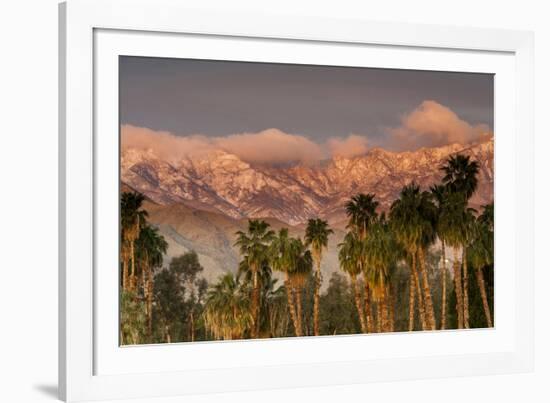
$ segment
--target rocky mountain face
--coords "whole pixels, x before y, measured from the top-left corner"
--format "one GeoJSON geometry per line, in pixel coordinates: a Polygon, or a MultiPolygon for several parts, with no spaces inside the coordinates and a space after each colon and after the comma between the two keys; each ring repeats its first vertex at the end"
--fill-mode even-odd
{"type": "MultiPolygon", "coordinates": [[[[172,257],[180,255],[188,251],[193,250],[198,254],[200,263],[205,269],[202,274],[210,283],[226,272],[236,272],[241,258],[237,249],[234,245],[236,231],[247,229],[247,219],[235,219],[220,213],[193,208],[181,203],[169,205],[160,205],[150,201],[145,201],[144,208],[149,212],[149,220],[158,227],[168,244],[168,255],[165,261],[169,262],[172,257]]],[[[328,249],[325,254],[321,268],[327,280],[333,271],[338,270],[337,246],[343,239],[345,232],[341,229],[335,228],[329,240],[328,249]]],[[[305,233],[305,225],[291,226],[276,219],[266,219],[274,231],[278,231],[282,227],[288,228],[291,236],[296,237],[303,237],[305,233]]],[[[279,273],[274,273],[275,278],[280,278],[279,273]]]]}
{"type": "Polygon", "coordinates": [[[343,205],[355,193],[375,193],[382,209],[387,209],[398,195],[402,187],[414,180],[425,189],[441,178],[439,167],[450,154],[461,152],[469,155],[480,163],[479,189],[472,199],[472,206],[477,207],[490,202],[493,197],[493,140],[465,148],[456,144],[438,148],[422,149],[412,152],[395,153],[380,149],[372,149],[363,156],[352,158],[336,158],[312,166],[299,165],[280,167],[255,166],[241,160],[236,156],[220,150],[175,162],[162,160],[150,150],[127,149],[122,153],[121,168],[122,190],[138,190],[147,197],[144,207],[149,213],[149,220],[156,225],[169,244],[167,259],[195,249],[205,270],[203,275],[212,282],[222,273],[237,270],[240,257],[234,245],[236,231],[246,229],[248,218],[262,218],[269,222],[273,230],[287,226],[292,236],[304,236],[306,219],[318,216],[328,220],[335,232],[331,235],[321,268],[326,279],[338,269],[337,246],[344,238],[346,219],[343,205]]]}
{"type": "Polygon", "coordinates": [[[219,150],[170,162],[157,157],[152,150],[127,149],[122,152],[121,177],[123,183],[143,193],[158,205],[184,204],[188,207],[222,214],[235,219],[271,217],[291,225],[302,224],[312,217],[322,217],[334,225],[345,220],[344,203],[353,195],[359,193],[375,193],[382,209],[386,210],[397,197],[402,187],[414,180],[425,189],[441,179],[440,166],[449,155],[460,152],[469,155],[480,163],[479,189],[472,199],[472,205],[476,207],[491,202],[493,197],[493,139],[467,147],[456,144],[435,148],[427,148],[405,152],[392,152],[378,148],[372,149],[364,155],[352,158],[337,157],[314,165],[297,165],[281,167],[254,165],[241,160],[235,155],[219,150]]]}

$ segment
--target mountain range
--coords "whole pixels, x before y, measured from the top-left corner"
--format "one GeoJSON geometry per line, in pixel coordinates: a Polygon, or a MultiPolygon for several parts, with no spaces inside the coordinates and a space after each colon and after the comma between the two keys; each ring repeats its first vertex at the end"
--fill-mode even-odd
{"type": "Polygon", "coordinates": [[[236,271],[239,255],[233,245],[235,231],[244,229],[249,218],[264,218],[276,229],[288,226],[293,236],[303,236],[307,219],[315,217],[326,219],[336,232],[331,238],[322,269],[326,275],[337,269],[337,245],[343,238],[346,220],[344,203],[357,193],[375,193],[381,210],[387,210],[404,186],[415,180],[424,190],[441,179],[440,166],[449,155],[460,153],[469,155],[480,164],[479,186],[471,201],[472,207],[477,208],[493,201],[494,161],[494,142],[491,138],[483,142],[467,146],[456,144],[433,148],[424,148],[414,151],[394,152],[378,148],[371,149],[363,155],[351,158],[336,157],[313,164],[298,163],[281,166],[255,165],[242,160],[235,155],[219,149],[184,157],[176,161],[168,161],[160,157],[151,149],[128,148],[123,150],[121,156],[121,175],[122,189],[139,191],[147,197],[146,206],[152,223],[156,224],[169,243],[168,257],[193,249],[197,251],[207,279],[212,280],[223,271],[236,271]]]}

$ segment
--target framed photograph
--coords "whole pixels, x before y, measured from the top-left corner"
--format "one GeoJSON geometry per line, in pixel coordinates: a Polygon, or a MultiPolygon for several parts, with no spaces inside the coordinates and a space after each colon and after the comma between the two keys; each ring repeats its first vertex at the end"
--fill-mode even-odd
{"type": "Polygon", "coordinates": [[[527,32],[265,15],[234,15],[200,12],[168,0],[72,0],[60,5],[60,336],[59,381],[61,397],[66,401],[161,396],[530,371],[533,366],[533,109],[533,35],[527,32]]]}

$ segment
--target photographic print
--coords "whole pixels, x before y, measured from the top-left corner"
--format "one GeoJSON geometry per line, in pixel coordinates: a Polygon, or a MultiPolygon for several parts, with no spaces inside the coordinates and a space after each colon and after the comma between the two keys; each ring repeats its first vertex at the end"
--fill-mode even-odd
{"type": "Polygon", "coordinates": [[[120,345],[126,345],[441,330],[493,327],[494,185],[493,74],[120,56],[119,63],[120,159],[120,345]]]}

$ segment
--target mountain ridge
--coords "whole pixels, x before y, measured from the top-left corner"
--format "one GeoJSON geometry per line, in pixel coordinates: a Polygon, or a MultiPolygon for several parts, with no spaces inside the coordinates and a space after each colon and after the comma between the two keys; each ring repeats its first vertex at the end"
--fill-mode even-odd
{"type": "Polygon", "coordinates": [[[132,148],[123,150],[121,158],[121,182],[142,193],[154,202],[163,206],[181,203],[195,209],[221,213],[234,219],[263,218],[271,217],[293,226],[305,223],[309,218],[320,217],[336,224],[345,220],[344,203],[356,193],[375,193],[382,210],[387,210],[404,185],[414,181],[425,189],[441,179],[440,166],[449,155],[460,153],[469,155],[480,164],[479,187],[471,202],[474,209],[491,202],[493,197],[493,168],[494,142],[492,137],[483,142],[465,146],[458,144],[400,152],[390,151],[380,148],[369,149],[364,155],[348,158],[337,156],[316,164],[297,164],[280,167],[255,165],[242,160],[235,155],[222,150],[215,150],[191,156],[185,156],[176,161],[166,161],[156,155],[152,149],[145,150],[132,148]]]}

